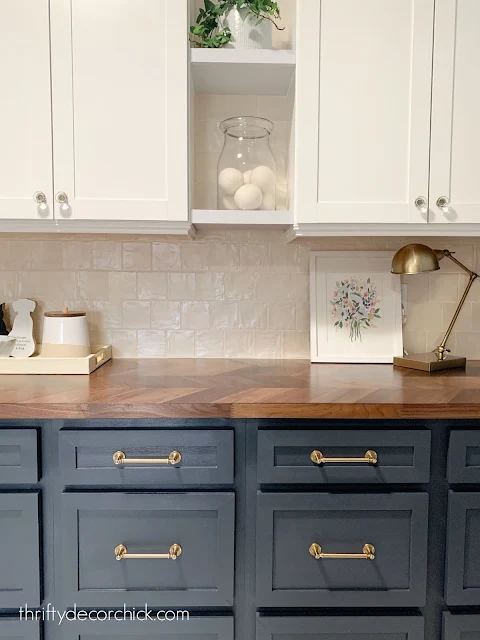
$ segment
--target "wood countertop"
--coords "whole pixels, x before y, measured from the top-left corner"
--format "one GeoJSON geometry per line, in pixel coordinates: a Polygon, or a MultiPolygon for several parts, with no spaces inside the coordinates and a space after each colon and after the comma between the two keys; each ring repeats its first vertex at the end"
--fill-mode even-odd
{"type": "Polygon", "coordinates": [[[90,376],[0,376],[0,418],[40,419],[151,418],[348,418],[362,419],[373,418],[480,418],[480,361],[470,362],[467,370],[454,370],[433,374],[404,369],[395,369],[390,365],[313,364],[307,361],[166,359],[162,360],[111,360],[90,376]]]}

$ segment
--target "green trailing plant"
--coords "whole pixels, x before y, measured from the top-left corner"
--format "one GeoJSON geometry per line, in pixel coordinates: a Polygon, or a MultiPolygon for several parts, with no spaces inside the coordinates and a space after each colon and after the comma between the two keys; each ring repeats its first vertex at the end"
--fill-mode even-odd
{"type": "Polygon", "coordinates": [[[250,15],[257,19],[257,25],[266,20],[271,21],[277,30],[284,30],[274,22],[281,17],[277,1],[267,0],[216,0],[204,0],[204,7],[200,8],[195,24],[190,27],[191,41],[196,47],[209,48],[222,48],[231,41],[232,33],[228,27],[220,28],[220,21],[223,16],[233,9],[246,10],[246,17],[250,15]]]}

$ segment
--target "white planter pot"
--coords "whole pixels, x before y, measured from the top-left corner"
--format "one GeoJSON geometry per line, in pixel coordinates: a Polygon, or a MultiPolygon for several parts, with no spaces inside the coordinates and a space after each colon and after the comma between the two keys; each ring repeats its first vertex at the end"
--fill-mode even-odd
{"type": "Polygon", "coordinates": [[[232,41],[224,48],[247,49],[272,49],[272,23],[268,20],[264,20],[257,25],[258,19],[247,11],[248,9],[237,10],[233,9],[224,16],[221,25],[222,28],[229,27],[232,33],[232,41]]]}

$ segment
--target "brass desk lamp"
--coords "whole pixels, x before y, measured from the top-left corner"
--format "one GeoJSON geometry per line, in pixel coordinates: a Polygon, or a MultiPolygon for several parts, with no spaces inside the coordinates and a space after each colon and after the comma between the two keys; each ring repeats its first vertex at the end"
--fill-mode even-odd
{"type": "Polygon", "coordinates": [[[453,368],[465,368],[467,358],[448,355],[451,351],[445,347],[471,288],[478,275],[470,270],[458,260],[454,256],[449,250],[434,250],[424,244],[412,244],[404,247],[395,254],[392,263],[392,274],[416,274],[436,271],[440,269],[439,261],[445,257],[449,258],[469,275],[469,281],[448,329],[440,345],[431,353],[417,354],[410,356],[394,358],[394,365],[431,372],[453,368]]]}

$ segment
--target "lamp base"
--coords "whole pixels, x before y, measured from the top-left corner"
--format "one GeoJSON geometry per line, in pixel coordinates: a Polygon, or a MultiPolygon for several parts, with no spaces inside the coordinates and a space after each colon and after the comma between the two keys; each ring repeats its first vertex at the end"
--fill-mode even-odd
{"type": "Polygon", "coordinates": [[[438,360],[436,353],[426,353],[424,354],[414,354],[410,356],[400,357],[395,357],[393,362],[394,366],[418,370],[425,371],[430,373],[443,370],[457,368],[466,368],[466,358],[448,355],[442,360],[438,360]]]}

